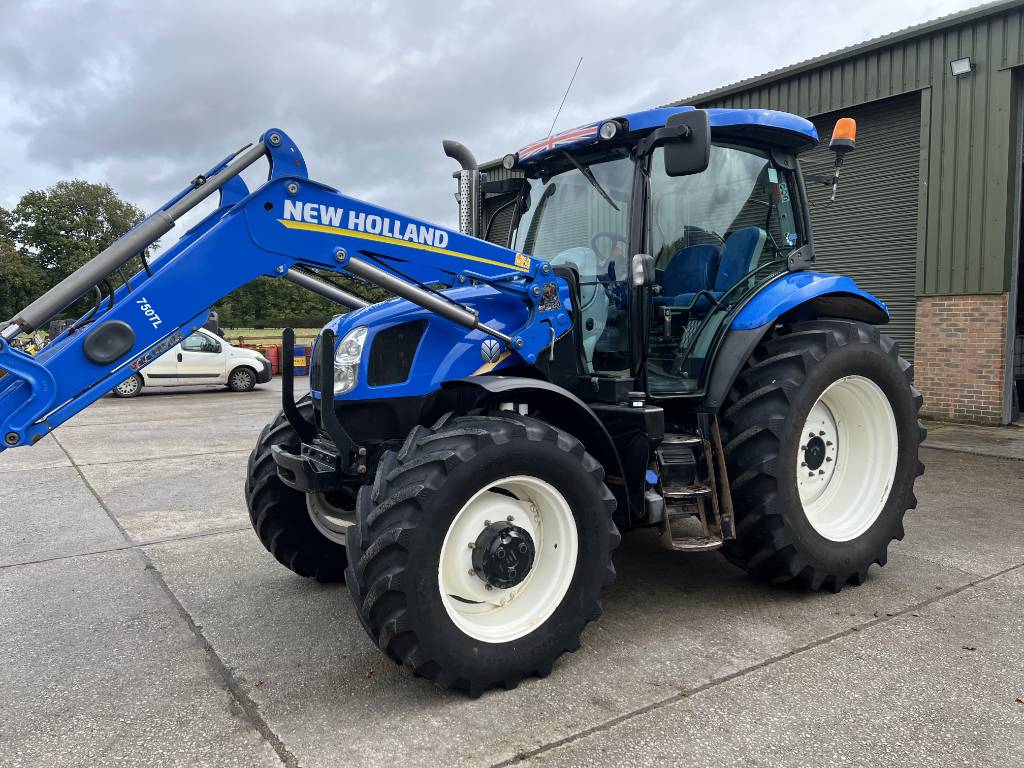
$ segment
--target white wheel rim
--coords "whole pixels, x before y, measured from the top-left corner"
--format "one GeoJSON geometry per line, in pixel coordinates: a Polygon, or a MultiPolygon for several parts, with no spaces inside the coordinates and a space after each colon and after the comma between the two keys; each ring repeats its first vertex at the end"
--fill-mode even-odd
{"type": "Polygon", "coordinates": [[[233,384],[238,390],[246,387],[249,385],[251,376],[247,371],[241,370],[236,370],[232,375],[233,384]]]}
{"type": "Polygon", "coordinates": [[[134,375],[129,378],[117,386],[116,388],[119,393],[125,395],[130,395],[134,393],[138,390],[138,380],[134,375]]]}
{"type": "Polygon", "coordinates": [[[828,540],[839,542],[852,540],[866,532],[877,520],[889,496],[895,475],[898,457],[898,434],[894,413],[886,395],[876,383],[864,376],[848,376],[835,381],[821,394],[809,413],[797,446],[796,469],[798,491],[805,515],[816,531],[828,540]]]}
{"type": "Polygon", "coordinates": [[[346,542],[346,529],[354,523],[355,517],[355,510],[345,510],[332,504],[325,494],[311,494],[305,495],[307,509],[311,520],[315,528],[327,539],[337,544],[344,546],[346,542]]]}
{"type": "Polygon", "coordinates": [[[489,484],[476,493],[455,516],[442,545],[438,573],[440,594],[448,615],[461,631],[479,641],[490,643],[510,642],[531,633],[545,622],[562,602],[574,577],[578,553],[578,533],[572,511],[561,493],[551,484],[531,476],[513,476],[489,484]],[[489,523],[506,520],[528,532],[535,545],[535,562],[524,580],[510,589],[489,588],[485,581],[473,572],[471,546],[489,523]]]}

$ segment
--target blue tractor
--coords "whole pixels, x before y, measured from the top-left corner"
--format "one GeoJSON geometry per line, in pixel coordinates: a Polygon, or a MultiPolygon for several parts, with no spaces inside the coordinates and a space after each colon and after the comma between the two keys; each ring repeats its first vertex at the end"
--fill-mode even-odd
{"type": "MultiPolygon", "coordinates": [[[[656,527],[665,546],[681,552],[721,551],[730,562],[762,579],[836,591],[885,563],[890,540],[902,538],[904,512],[916,505],[921,399],[895,343],[876,328],[888,320],[887,307],[846,277],[817,272],[800,155],[819,141],[811,122],[779,111],[675,108],[632,113],[550,136],[502,159],[512,178],[487,182],[464,146],[446,141],[445,151],[460,162],[460,229],[451,230],[368,204],[308,178],[300,149],[276,128],[216,165],[104,252],[20,312],[0,332],[0,449],[32,444],[203,324],[212,303],[258,275],[286,278],[352,309],[325,326],[315,346],[309,394],[296,401],[286,354],[282,411],[263,431],[249,460],[246,496],[254,530],[272,556],[301,576],[345,581],[365,631],[389,657],[439,685],[475,694],[549,672],[561,653],[579,648],[582,629],[601,614],[601,593],[615,578],[611,555],[625,529],[656,527]],[[92,290],[94,307],[32,358],[11,344],[92,290]],[[157,259],[145,251],[186,212],[217,191],[220,205],[157,259]],[[387,289],[395,298],[368,306],[323,273],[343,272],[387,289]],[[484,239],[497,211],[484,218],[483,196],[501,191],[512,226],[505,246],[484,239]],[[265,157],[268,181],[250,192],[238,173],[265,157]]],[[[854,146],[848,120],[834,133],[835,185],[843,154],[854,146]]]]}

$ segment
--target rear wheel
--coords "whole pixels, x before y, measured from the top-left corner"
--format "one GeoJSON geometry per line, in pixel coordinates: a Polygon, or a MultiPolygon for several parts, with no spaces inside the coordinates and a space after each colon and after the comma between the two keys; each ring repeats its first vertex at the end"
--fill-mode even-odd
{"type": "Polygon", "coordinates": [[[561,653],[578,649],[583,628],[600,615],[600,592],[615,578],[610,556],[620,537],[612,520],[615,500],[603,481],[604,471],[576,439],[536,419],[505,413],[491,416],[445,417],[431,429],[414,428],[400,451],[383,456],[373,487],[359,491],[356,524],[347,530],[351,563],[345,577],[364,628],[387,655],[444,688],[458,688],[475,696],[494,686],[515,687],[524,676],[546,676],[561,653]]]}
{"type": "Polygon", "coordinates": [[[727,440],[725,448],[737,518],[737,539],[726,544],[722,552],[730,561],[757,576],[776,582],[794,581],[813,590],[823,586],[837,592],[846,582],[862,583],[871,564],[885,565],[890,540],[904,538],[903,515],[917,504],[913,491],[914,480],[924,471],[917,454],[925,432],[916,418],[923,399],[911,384],[912,366],[898,355],[897,343],[870,325],[845,320],[820,320],[792,325],[774,333],[759,346],[739,376],[722,418],[727,440]]]}
{"type": "Polygon", "coordinates": [[[133,373],[130,377],[113,389],[112,392],[116,397],[125,398],[129,398],[138,396],[142,390],[144,382],[142,376],[138,373],[133,373]]]}
{"type": "MultiPolygon", "coordinates": [[[[342,580],[347,562],[343,531],[333,531],[321,518],[327,511],[314,504],[307,505],[307,495],[284,484],[279,477],[271,450],[272,446],[279,445],[290,452],[299,453],[301,440],[282,412],[264,428],[249,458],[245,494],[252,525],[261,542],[278,561],[299,575],[327,582],[342,580]]],[[[300,414],[312,421],[312,404],[307,394],[298,404],[300,414]]],[[[332,525],[342,526],[345,510],[332,506],[332,525]]]]}

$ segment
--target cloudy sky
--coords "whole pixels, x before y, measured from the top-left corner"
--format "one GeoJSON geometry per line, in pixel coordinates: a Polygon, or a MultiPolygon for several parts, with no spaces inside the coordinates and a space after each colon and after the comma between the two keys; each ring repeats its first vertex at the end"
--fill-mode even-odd
{"type": "Polygon", "coordinates": [[[0,205],[11,207],[25,190],[73,177],[109,182],[122,196],[150,211],[219,158],[273,126],[286,129],[304,151],[312,177],[389,208],[449,224],[456,220],[449,173],[456,167],[439,150],[442,137],[462,140],[484,161],[545,136],[578,57],[584,61],[555,130],[600,118],[662,104],[974,5],[970,0],[860,0],[853,2],[695,0],[558,0],[513,2],[406,0],[287,2],[197,0],[102,2],[0,0],[4,18],[0,27],[0,205]]]}

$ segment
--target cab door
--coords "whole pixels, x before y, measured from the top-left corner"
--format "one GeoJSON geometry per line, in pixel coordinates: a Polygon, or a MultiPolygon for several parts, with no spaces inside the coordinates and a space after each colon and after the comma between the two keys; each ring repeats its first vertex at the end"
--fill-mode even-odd
{"type": "Polygon", "coordinates": [[[223,342],[206,332],[201,330],[182,340],[177,355],[177,383],[181,385],[200,384],[221,384],[226,382],[226,354],[223,342]]]}

